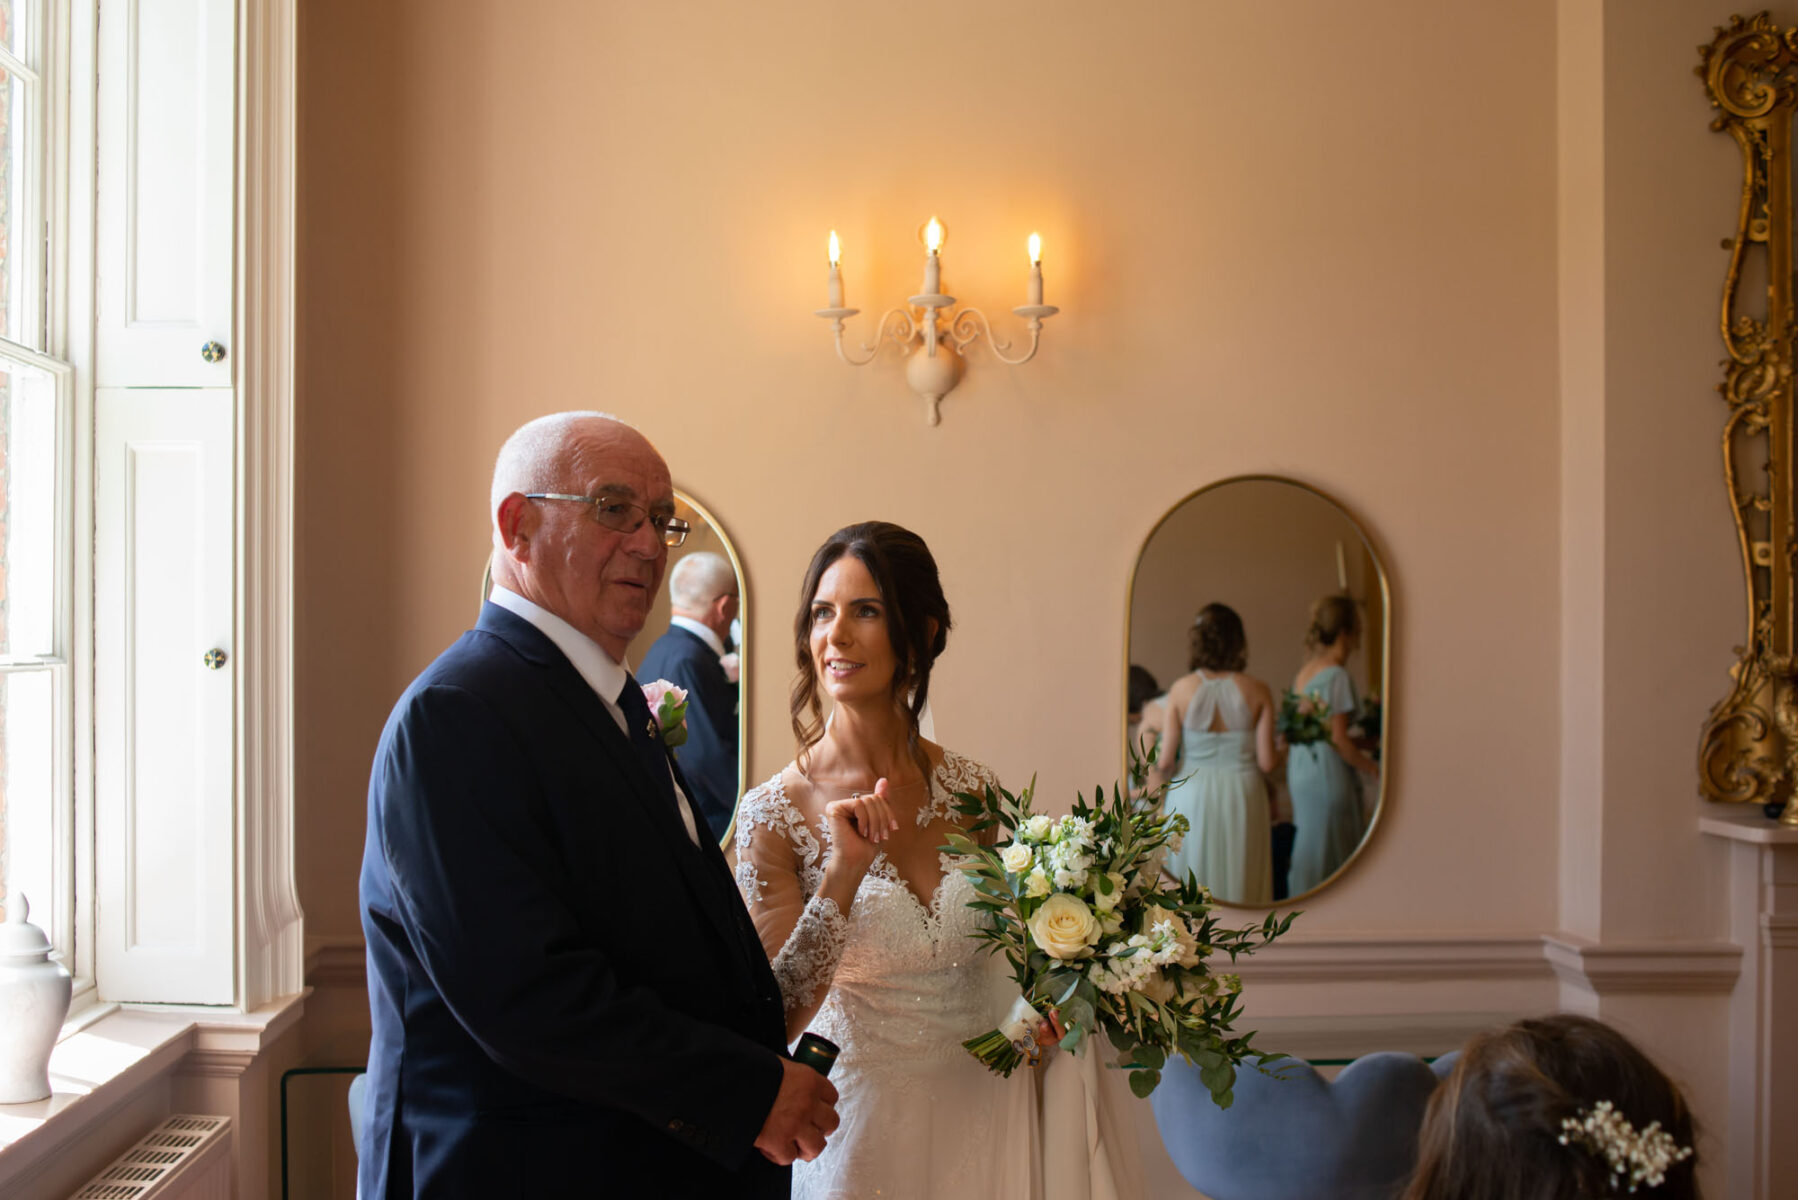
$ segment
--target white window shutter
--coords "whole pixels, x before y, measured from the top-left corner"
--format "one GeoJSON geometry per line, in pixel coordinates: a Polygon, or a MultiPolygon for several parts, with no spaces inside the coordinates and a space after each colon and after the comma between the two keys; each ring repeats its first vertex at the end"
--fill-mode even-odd
{"type": "Polygon", "coordinates": [[[101,387],[223,387],[232,384],[235,125],[235,6],[232,0],[110,0],[100,7],[95,382],[101,387]],[[211,343],[223,348],[227,356],[209,362],[202,352],[211,343]]]}
{"type": "Polygon", "coordinates": [[[228,1004],[234,1002],[234,700],[233,637],[234,469],[233,393],[227,389],[106,389],[95,394],[95,783],[98,925],[96,974],[100,993],[107,1000],[228,1004]],[[207,663],[214,650],[226,659],[207,663]]]}

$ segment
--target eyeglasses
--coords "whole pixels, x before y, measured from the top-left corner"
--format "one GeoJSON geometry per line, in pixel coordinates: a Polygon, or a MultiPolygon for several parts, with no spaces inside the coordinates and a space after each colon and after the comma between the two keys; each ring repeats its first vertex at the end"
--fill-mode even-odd
{"type": "Polygon", "coordinates": [[[588,504],[595,520],[604,527],[627,534],[635,532],[647,520],[668,547],[679,547],[692,529],[688,522],[668,514],[652,514],[642,506],[610,496],[587,496],[557,493],[528,493],[524,498],[531,500],[555,500],[588,504]]]}

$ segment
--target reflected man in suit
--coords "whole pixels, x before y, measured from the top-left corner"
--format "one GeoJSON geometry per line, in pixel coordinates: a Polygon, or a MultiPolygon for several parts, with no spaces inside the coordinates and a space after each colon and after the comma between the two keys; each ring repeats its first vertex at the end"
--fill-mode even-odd
{"type": "Polygon", "coordinates": [[[692,792],[663,746],[625,657],[680,536],[668,468],[647,440],[624,423],[597,413],[560,413],[525,424],[500,451],[491,488],[494,590],[477,623],[411,684],[394,707],[375,754],[360,894],[373,1022],[359,1187],[362,1198],[631,1194],[786,1197],[790,1161],[817,1156],[836,1121],[834,1087],[786,1056],[781,995],[715,841],[700,829],[686,798],[692,792]]]}
{"type": "Polygon", "coordinates": [[[664,679],[686,690],[689,702],[687,715],[688,741],[677,751],[681,769],[694,788],[691,796],[715,839],[722,839],[739,796],[739,686],[728,677],[723,661],[726,637],[740,606],[739,584],[733,566],[721,555],[702,551],[683,556],[668,573],[671,608],[670,628],[647,650],[640,669],[644,682],[664,679]]]}

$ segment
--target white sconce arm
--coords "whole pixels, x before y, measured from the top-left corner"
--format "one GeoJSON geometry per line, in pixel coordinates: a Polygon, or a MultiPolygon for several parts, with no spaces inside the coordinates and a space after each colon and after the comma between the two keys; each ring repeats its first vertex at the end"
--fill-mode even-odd
{"type": "Polygon", "coordinates": [[[902,348],[909,345],[915,336],[914,325],[908,313],[900,308],[892,308],[883,315],[873,343],[864,342],[860,344],[865,356],[858,359],[851,354],[845,343],[844,318],[858,314],[859,309],[819,309],[817,315],[831,319],[837,352],[846,364],[859,367],[872,362],[888,340],[902,348]]]}
{"type": "Polygon", "coordinates": [[[1030,361],[1038,349],[1043,319],[1059,311],[1055,306],[1021,306],[1013,310],[1018,316],[1028,317],[1029,347],[1020,357],[1011,357],[1006,353],[1011,347],[1011,341],[1001,339],[995,334],[984,312],[976,308],[964,308],[955,317],[950,329],[950,339],[958,351],[965,351],[966,347],[984,336],[994,356],[1007,365],[1021,365],[1030,361]]]}

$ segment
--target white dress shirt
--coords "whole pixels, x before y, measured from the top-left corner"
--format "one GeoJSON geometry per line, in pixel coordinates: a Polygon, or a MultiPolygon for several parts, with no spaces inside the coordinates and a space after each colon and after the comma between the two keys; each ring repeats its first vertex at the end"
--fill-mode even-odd
{"type": "MultiPolygon", "coordinates": [[[[552,641],[596,694],[628,741],[630,734],[624,714],[616,701],[629,678],[629,666],[615,661],[604,648],[558,616],[502,586],[494,585],[488,598],[495,604],[526,620],[552,641]]],[[[671,779],[680,816],[693,843],[699,844],[697,826],[688,801],[677,780],[671,779]]]]}

